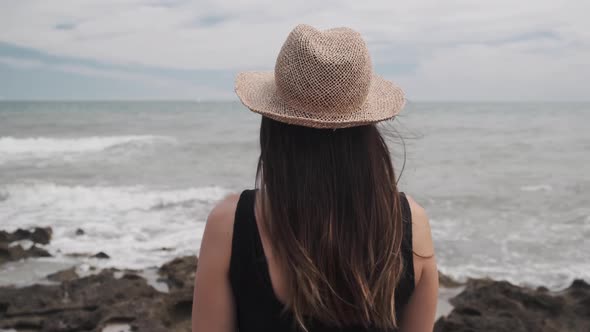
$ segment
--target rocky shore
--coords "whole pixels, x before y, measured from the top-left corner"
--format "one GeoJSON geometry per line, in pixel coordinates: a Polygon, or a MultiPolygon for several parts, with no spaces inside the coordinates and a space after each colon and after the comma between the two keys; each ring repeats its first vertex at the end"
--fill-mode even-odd
{"type": "Polygon", "coordinates": [[[192,283],[196,266],[196,257],[190,256],[176,259],[162,267],[159,271],[163,282],[167,283],[170,289],[167,293],[158,291],[138,274],[131,271],[121,271],[112,269],[104,270],[95,275],[79,277],[71,269],[47,277],[61,283],[54,285],[35,285],[21,288],[7,287],[0,287],[0,329],[10,329],[32,331],[62,332],[71,331],[101,331],[112,324],[128,324],[133,331],[190,331],[190,318],[192,303],[192,283]]]}
{"type": "MultiPolygon", "coordinates": [[[[165,285],[165,290],[157,289],[144,278],[141,271],[107,269],[84,276],[78,275],[75,266],[46,276],[47,284],[37,284],[25,287],[0,286],[0,330],[59,332],[74,331],[107,331],[108,327],[119,326],[124,330],[157,332],[172,331],[190,331],[190,319],[192,304],[193,284],[197,261],[195,256],[178,257],[164,265],[157,270],[158,282],[165,285]]],[[[0,264],[25,258],[51,256],[36,244],[48,244],[51,238],[51,229],[36,228],[31,230],[20,230],[10,233],[0,230],[0,264]],[[25,240],[33,243],[28,249],[15,242],[25,240]]],[[[108,255],[99,252],[91,257],[108,259],[108,255]]]]}
{"type": "MultiPolygon", "coordinates": [[[[57,332],[86,331],[102,332],[113,326],[122,326],[121,330],[158,332],[163,331],[190,331],[190,321],[194,274],[198,260],[194,256],[178,257],[157,269],[158,281],[166,285],[169,290],[156,289],[139,271],[107,269],[82,277],[72,268],[50,274],[46,278],[50,284],[39,284],[19,288],[10,286],[0,287],[0,330],[57,332]]],[[[462,291],[449,301],[454,307],[449,314],[438,319],[435,326],[434,332],[459,331],[590,331],[590,285],[578,279],[568,288],[559,292],[553,292],[544,288],[532,289],[513,285],[507,282],[481,279],[470,280],[463,284],[441,275],[441,287],[461,287],[462,291]]],[[[49,243],[51,231],[46,229],[45,237],[41,236],[42,230],[32,229],[9,233],[0,231],[0,264],[10,260],[35,256],[39,252],[46,252],[35,244],[49,243]],[[34,244],[28,250],[11,242],[29,240],[34,244]]]]}
{"type": "Polygon", "coordinates": [[[472,279],[466,283],[463,290],[449,301],[453,306],[451,313],[438,319],[434,328],[434,332],[440,332],[496,331],[525,332],[531,331],[548,332],[569,332],[590,331],[590,285],[582,280],[576,280],[566,289],[559,292],[552,292],[542,286],[536,289],[516,286],[504,281],[497,281],[485,279],[472,279]]]}
{"type": "Polygon", "coordinates": [[[0,264],[10,261],[18,260],[31,257],[47,257],[51,256],[47,251],[37,246],[37,244],[47,244],[51,241],[52,229],[50,228],[43,228],[37,227],[31,230],[19,229],[11,233],[1,230],[0,231],[0,264]],[[22,241],[25,240],[30,241],[34,244],[29,248],[25,248],[19,244],[13,244],[13,242],[22,241]]]}

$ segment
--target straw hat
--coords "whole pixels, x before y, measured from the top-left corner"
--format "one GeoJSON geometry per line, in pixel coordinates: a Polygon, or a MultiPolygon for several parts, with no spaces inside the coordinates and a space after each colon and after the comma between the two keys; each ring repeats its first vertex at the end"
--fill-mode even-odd
{"type": "Polygon", "coordinates": [[[243,72],[238,74],[235,84],[235,90],[242,103],[252,111],[281,122],[316,128],[342,128],[374,123],[391,118],[400,112],[405,104],[404,92],[392,83],[372,73],[371,61],[366,44],[359,33],[349,28],[337,28],[320,31],[308,25],[298,25],[288,36],[277,58],[274,72],[243,72]]]}

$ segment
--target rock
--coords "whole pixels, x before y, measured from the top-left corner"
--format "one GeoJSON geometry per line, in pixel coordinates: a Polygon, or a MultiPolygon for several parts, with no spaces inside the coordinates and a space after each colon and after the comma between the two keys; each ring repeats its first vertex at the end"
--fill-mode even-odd
{"type": "Polygon", "coordinates": [[[103,252],[100,252],[96,254],[90,257],[96,258],[103,259],[110,259],[110,256],[103,252]]]}
{"type": "Polygon", "coordinates": [[[25,250],[20,245],[14,246],[8,246],[10,245],[4,243],[0,243],[0,264],[10,261],[18,260],[25,256],[25,250]]]}
{"type": "Polygon", "coordinates": [[[83,229],[79,228],[77,230],[76,228],[75,235],[80,236],[85,234],[85,231],[83,229]]]}
{"type": "Polygon", "coordinates": [[[8,243],[12,242],[11,239],[12,234],[7,232],[8,231],[0,230],[0,243],[8,243]]]}
{"type": "Polygon", "coordinates": [[[30,232],[22,229],[18,229],[14,232],[10,233],[6,231],[1,230],[0,233],[0,243],[8,243],[8,244],[12,242],[17,241],[28,238],[30,236],[30,232]]]}
{"type": "Polygon", "coordinates": [[[71,267],[71,268],[53,273],[46,276],[47,279],[53,281],[60,281],[58,282],[69,281],[74,280],[79,278],[75,267],[71,267]]]}
{"type": "Polygon", "coordinates": [[[158,280],[165,282],[171,290],[177,289],[180,290],[184,290],[191,287],[191,295],[198,260],[196,256],[186,256],[177,258],[165,264],[159,269],[159,274],[163,277],[158,280]]]}
{"type": "Polygon", "coordinates": [[[32,232],[28,230],[21,229],[19,228],[12,234],[13,238],[11,242],[28,239],[32,238],[31,237],[32,232]]]}
{"type": "Polygon", "coordinates": [[[33,257],[50,257],[51,255],[45,250],[34,245],[28,249],[24,249],[21,245],[17,245],[11,246],[5,243],[0,243],[0,264],[2,264],[11,261],[15,261],[26,258],[33,257]]]}
{"type": "Polygon", "coordinates": [[[26,249],[27,257],[50,257],[52,256],[49,252],[42,248],[41,248],[34,245],[32,247],[27,250],[26,249]]]}
{"type": "Polygon", "coordinates": [[[75,258],[81,258],[90,257],[93,255],[90,253],[66,253],[65,256],[75,258]]]}
{"type": "Polygon", "coordinates": [[[29,240],[41,244],[47,244],[51,241],[52,231],[51,227],[36,227],[31,230],[19,229],[11,233],[4,231],[0,231],[0,243],[9,243],[22,240],[29,240]]]}
{"type": "Polygon", "coordinates": [[[35,227],[31,235],[31,239],[33,242],[46,245],[50,242],[52,234],[52,229],[49,227],[42,228],[38,227],[35,227]]]}
{"type": "Polygon", "coordinates": [[[448,316],[440,318],[435,325],[434,332],[457,331],[509,331],[514,332],[537,331],[542,332],[565,331],[590,331],[590,285],[581,280],[577,280],[566,290],[559,292],[549,292],[545,290],[536,290],[516,286],[504,281],[482,280],[469,280],[464,290],[450,301],[455,307],[448,316]]]}
{"type": "MultiPolygon", "coordinates": [[[[152,287],[141,277],[132,273],[125,273],[118,279],[113,270],[103,270],[101,273],[82,278],[65,280],[59,285],[35,285],[21,288],[7,287],[0,287],[0,329],[9,329],[26,328],[41,331],[63,332],[70,331],[101,331],[106,326],[123,323],[131,325],[133,331],[174,332],[190,332],[190,309],[192,305],[192,293],[180,291],[167,294],[159,292],[152,287]]],[[[68,273],[57,273],[72,276],[68,273]]]]}
{"type": "Polygon", "coordinates": [[[464,285],[464,283],[459,282],[446,275],[439,271],[438,274],[440,287],[450,288],[454,288],[459,287],[464,285]]]}

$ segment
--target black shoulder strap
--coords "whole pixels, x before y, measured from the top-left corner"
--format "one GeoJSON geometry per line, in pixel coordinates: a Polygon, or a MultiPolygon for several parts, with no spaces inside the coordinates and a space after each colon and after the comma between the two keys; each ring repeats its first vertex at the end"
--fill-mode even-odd
{"type": "Polygon", "coordinates": [[[404,192],[401,192],[400,195],[401,206],[402,210],[402,215],[405,223],[406,222],[411,222],[412,215],[411,214],[411,209],[409,205],[409,202],[404,192]]]}
{"type": "Polygon", "coordinates": [[[401,250],[404,264],[403,273],[402,277],[396,291],[396,308],[399,314],[407,303],[415,287],[413,256],[412,233],[412,217],[410,205],[405,194],[400,192],[400,197],[402,213],[403,231],[402,246],[401,250]]]}
{"type": "Polygon", "coordinates": [[[236,209],[233,230],[232,246],[230,262],[230,279],[238,278],[240,276],[247,274],[247,270],[252,269],[254,264],[260,260],[260,256],[264,257],[261,241],[259,235],[254,212],[255,196],[256,190],[244,190],[240,196],[236,209]]]}
{"type": "Polygon", "coordinates": [[[249,251],[252,233],[252,223],[255,222],[254,217],[254,190],[244,190],[241,194],[237,205],[234,219],[232,245],[230,263],[230,278],[233,284],[235,278],[242,274],[242,266],[245,264],[243,255],[249,251]]]}
{"type": "MultiPolygon", "coordinates": [[[[240,220],[253,219],[254,217],[254,206],[255,190],[244,190],[241,194],[237,205],[235,217],[236,221],[240,220]]],[[[234,228],[236,228],[237,222],[234,223],[234,228]]]]}
{"type": "Polygon", "coordinates": [[[412,232],[412,214],[408,199],[404,193],[400,193],[400,197],[402,212],[403,231],[402,252],[404,256],[404,261],[407,261],[406,264],[412,263],[413,268],[413,255],[412,232]]]}

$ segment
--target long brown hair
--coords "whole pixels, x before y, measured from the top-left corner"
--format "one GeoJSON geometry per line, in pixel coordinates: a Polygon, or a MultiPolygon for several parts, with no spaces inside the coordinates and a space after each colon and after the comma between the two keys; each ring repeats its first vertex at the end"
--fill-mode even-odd
{"type": "Polygon", "coordinates": [[[261,224],[269,238],[275,257],[286,280],[287,293],[286,308],[291,311],[297,325],[305,331],[311,317],[327,325],[339,327],[354,325],[390,329],[398,326],[395,311],[395,289],[400,279],[403,263],[401,254],[402,226],[401,204],[390,154],[385,141],[374,124],[343,129],[316,129],[286,124],[263,117],[260,132],[260,155],[257,173],[257,184],[262,217],[261,224]]]}

